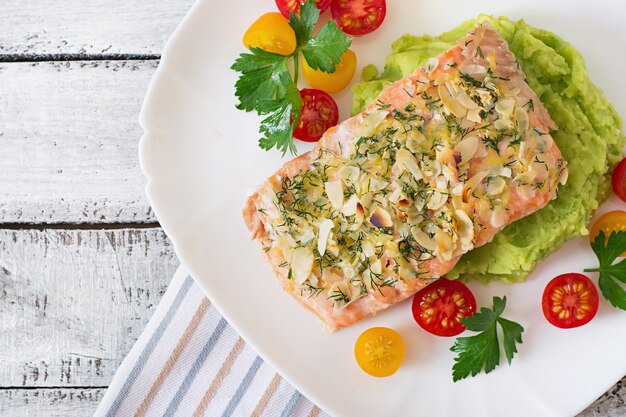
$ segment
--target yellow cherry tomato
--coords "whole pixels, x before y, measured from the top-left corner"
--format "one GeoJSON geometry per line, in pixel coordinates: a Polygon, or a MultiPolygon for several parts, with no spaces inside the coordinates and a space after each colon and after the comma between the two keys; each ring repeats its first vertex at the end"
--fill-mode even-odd
{"type": "Polygon", "coordinates": [[[336,67],[335,73],[327,73],[320,70],[315,70],[310,67],[304,58],[303,61],[303,74],[309,85],[313,88],[322,90],[329,93],[335,93],[345,88],[351,81],[355,72],[357,60],[356,55],[352,50],[349,50],[342,55],[340,62],[336,67]]]}
{"type": "MultiPolygon", "coordinates": [[[[626,211],[615,210],[602,215],[594,224],[589,236],[591,243],[595,240],[600,231],[603,231],[607,240],[610,234],[614,231],[626,231],[626,211]]],[[[621,253],[622,257],[626,256],[626,253],[621,253]]]]}
{"type": "Polygon", "coordinates": [[[263,50],[283,55],[289,55],[294,52],[297,44],[295,33],[283,15],[277,12],[271,12],[263,15],[256,20],[249,28],[244,35],[243,40],[244,45],[248,48],[254,47],[263,49],[263,50]]]}
{"type": "Polygon", "coordinates": [[[402,337],[393,329],[381,327],[375,327],[367,330],[360,335],[355,344],[355,357],[358,364],[364,371],[373,376],[378,377],[386,377],[395,373],[399,368],[403,360],[405,353],[405,346],[402,337]]]}

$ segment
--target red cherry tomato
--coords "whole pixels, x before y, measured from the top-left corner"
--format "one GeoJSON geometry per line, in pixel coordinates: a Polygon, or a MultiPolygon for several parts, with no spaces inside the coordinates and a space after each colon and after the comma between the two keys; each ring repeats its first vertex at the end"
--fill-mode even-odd
{"type": "Polygon", "coordinates": [[[473,314],[476,310],[476,301],[469,288],[461,282],[440,278],[418,292],[414,297],[412,305],[413,317],[420,326],[427,331],[438,336],[454,336],[463,332],[465,327],[460,320],[473,314]]]}
{"type": "Polygon", "coordinates": [[[339,116],[338,108],[336,103],[330,95],[320,90],[314,89],[302,89],[300,92],[302,99],[302,108],[299,122],[294,131],[293,136],[298,139],[309,142],[315,142],[319,140],[327,129],[337,124],[339,116]]]}
{"type": "MultiPolygon", "coordinates": [[[[305,3],[308,0],[275,0],[277,6],[280,12],[288,19],[291,11],[299,15],[301,4],[305,3]]],[[[318,9],[322,12],[328,9],[331,3],[331,0],[315,0],[318,9]]]]}
{"type": "Polygon", "coordinates": [[[612,178],[612,183],[613,189],[616,195],[622,200],[626,202],[626,157],[618,164],[613,173],[612,178]]]}
{"type": "Polygon", "coordinates": [[[544,291],[542,301],[542,307],[544,315],[548,321],[555,326],[561,328],[572,328],[581,326],[589,322],[595,315],[598,309],[599,303],[598,293],[593,283],[587,276],[577,273],[568,273],[557,276],[549,282],[544,291]]]}
{"type": "Polygon", "coordinates": [[[386,14],[386,0],[332,0],[331,9],[333,18],[346,34],[357,36],[363,35],[371,32],[377,29],[382,23],[386,14]]]}

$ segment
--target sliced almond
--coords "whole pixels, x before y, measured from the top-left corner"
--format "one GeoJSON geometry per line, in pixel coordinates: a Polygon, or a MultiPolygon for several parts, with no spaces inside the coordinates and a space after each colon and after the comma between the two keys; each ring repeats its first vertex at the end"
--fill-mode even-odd
{"type": "Polygon", "coordinates": [[[457,232],[461,241],[464,252],[473,249],[474,229],[474,225],[472,220],[464,210],[460,210],[456,209],[454,213],[455,221],[456,219],[457,232]]]}
{"type": "Polygon", "coordinates": [[[456,100],[464,107],[469,110],[478,109],[479,107],[477,103],[472,100],[465,90],[460,90],[457,96],[456,95],[456,100]]]}
{"type": "Polygon", "coordinates": [[[537,172],[535,171],[529,171],[531,170],[520,173],[514,179],[514,180],[518,185],[518,187],[523,186],[528,186],[532,185],[537,174],[537,172]]]}
{"type": "Polygon", "coordinates": [[[475,155],[478,149],[479,139],[475,136],[469,136],[460,141],[454,148],[454,151],[459,153],[460,157],[460,162],[458,162],[458,166],[464,164],[470,161],[475,155]]]}
{"type": "Polygon", "coordinates": [[[487,194],[491,196],[493,196],[501,194],[504,190],[506,186],[506,182],[503,178],[498,176],[499,177],[491,177],[488,182],[487,187],[487,194]]]}
{"type": "Polygon", "coordinates": [[[363,223],[364,219],[364,211],[363,207],[361,203],[357,203],[356,208],[355,218],[353,223],[352,224],[351,223],[349,228],[354,231],[359,229],[363,223]]]}
{"type": "Polygon", "coordinates": [[[369,191],[375,192],[378,191],[385,189],[389,184],[389,182],[375,179],[371,178],[368,182],[369,187],[369,191]]]}
{"type": "Polygon", "coordinates": [[[561,185],[565,185],[568,179],[569,171],[566,169],[564,169],[561,173],[559,180],[559,182],[561,185]]]}
{"type": "Polygon", "coordinates": [[[344,204],[341,210],[342,213],[347,217],[355,215],[357,210],[358,198],[356,194],[352,194],[344,204]]]}
{"type": "Polygon", "coordinates": [[[442,193],[438,191],[434,191],[431,195],[427,202],[426,207],[431,210],[437,210],[441,208],[447,202],[448,196],[447,194],[442,193]]]}
{"type": "Polygon", "coordinates": [[[342,210],[344,198],[343,193],[343,188],[342,183],[339,179],[335,181],[329,181],[325,183],[325,190],[331,204],[335,210],[342,210]]]}
{"type": "Polygon", "coordinates": [[[515,109],[515,118],[519,133],[522,134],[528,130],[529,124],[529,120],[528,115],[526,111],[523,107],[519,107],[515,109]]]}
{"type": "Polygon", "coordinates": [[[375,274],[380,275],[382,272],[382,264],[381,260],[377,258],[370,264],[370,271],[375,274]]]}
{"type": "Polygon", "coordinates": [[[365,115],[363,119],[364,123],[362,124],[360,132],[360,136],[370,136],[374,133],[376,129],[385,119],[389,113],[388,111],[381,110],[379,111],[375,111],[371,113],[365,115]]]}
{"type": "Polygon", "coordinates": [[[312,228],[313,227],[308,226],[304,228],[304,229],[298,240],[301,244],[305,244],[309,242],[314,238],[315,238],[315,234],[312,228]]]}
{"type": "Polygon", "coordinates": [[[512,171],[509,167],[505,167],[501,165],[497,165],[491,168],[491,175],[496,176],[500,176],[504,177],[509,178],[512,176],[512,171]]]}
{"type": "Polygon", "coordinates": [[[450,194],[454,196],[459,196],[462,194],[463,188],[463,183],[455,183],[450,189],[450,194]]]}
{"type": "Polygon", "coordinates": [[[465,116],[467,109],[463,106],[453,97],[448,89],[445,85],[438,85],[437,89],[439,97],[446,108],[454,115],[459,118],[465,116]]]}
{"type": "Polygon", "coordinates": [[[417,180],[424,178],[418,166],[417,161],[411,152],[406,149],[402,148],[397,151],[396,156],[396,161],[400,162],[413,176],[417,180]]]}
{"type": "Polygon", "coordinates": [[[327,219],[323,219],[320,223],[318,233],[317,248],[320,255],[323,256],[326,250],[326,247],[330,233],[334,226],[333,220],[327,219]]]}
{"type": "Polygon", "coordinates": [[[468,110],[467,116],[467,119],[475,123],[479,123],[483,120],[480,115],[480,108],[478,108],[474,109],[468,110]]]}
{"type": "Polygon", "coordinates": [[[437,242],[433,239],[419,227],[413,226],[411,229],[411,234],[417,243],[419,245],[425,249],[429,251],[434,251],[437,247],[437,242]]]}
{"type": "Polygon", "coordinates": [[[421,172],[425,178],[430,178],[439,176],[441,173],[441,163],[437,160],[432,161],[423,161],[421,165],[421,172]]]}
{"type": "Polygon", "coordinates": [[[369,258],[370,257],[374,256],[375,253],[375,249],[373,244],[368,240],[363,240],[362,243],[362,250],[365,256],[369,258]]]}
{"type": "Polygon", "coordinates": [[[455,245],[451,236],[439,227],[435,235],[435,239],[437,247],[439,254],[443,259],[447,261],[452,258],[452,254],[455,248],[455,245]]]}
{"type": "Polygon", "coordinates": [[[386,210],[379,206],[377,206],[373,213],[370,217],[370,223],[374,226],[378,228],[388,228],[393,226],[393,222],[390,214],[386,210]]]}
{"type": "Polygon", "coordinates": [[[292,254],[291,261],[291,266],[292,276],[297,283],[300,284],[304,283],[308,278],[311,273],[313,265],[314,259],[312,251],[306,247],[299,247],[294,249],[292,254]]]}
{"type": "Polygon", "coordinates": [[[339,170],[338,174],[340,179],[348,183],[354,183],[359,179],[360,170],[357,166],[343,165],[339,170]]]}
{"type": "Polygon", "coordinates": [[[407,134],[409,135],[406,144],[407,149],[413,153],[418,153],[420,150],[420,144],[427,139],[425,137],[418,129],[413,129],[407,134]]]}
{"type": "Polygon", "coordinates": [[[498,228],[502,227],[504,225],[505,221],[505,210],[504,206],[499,205],[495,207],[494,207],[491,218],[491,223],[493,227],[498,228]]]}
{"type": "Polygon", "coordinates": [[[507,131],[511,129],[512,129],[513,125],[512,121],[510,119],[506,118],[498,118],[493,124],[493,125],[496,130],[503,131],[507,131]]]}
{"type": "Polygon", "coordinates": [[[462,69],[462,72],[471,76],[475,78],[476,75],[481,75],[486,74],[487,70],[484,66],[476,64],[467,64],[469,65],[465,65],[462,69]]]}
{"type": "Polygon", "coordinates": [[[468,180],[465,184],[463,188],[462,196],[463,198],[463,202],[468,202],[471,195],[478,185],[481,184],[484,179],[489,175],[489,171],[482,171],[477,173],[468,180]]]}
{"type": "Polygon", "coordinates": [[[396,203],[403,197],[403,193],[401,188],[397,188],[390,194],[389,195],[389,201],[395,204],[396,203]]]}
{"type": "Polygon", "coordinates": [[[512,115],[515,107],[515,99],[507,97],[505,98],[500,98],[495,104],[495,109],[498,114],[508,117],[512,115]]]}
{"type": "Polygon", "coordinates": [[[421,223],[424,219],[422,215],[421,215],[417,212],[409,212],[408,219],[408,224],[414,226],[412,225],[417,225],[421,223]]]}
{"type": "Polygon", "coordinates": [[[360,196],[359,201],[363,209],[364,208],[369,209],[372,204],[373,196],[374,198],[373,194],[368,192],[360,196]]]}

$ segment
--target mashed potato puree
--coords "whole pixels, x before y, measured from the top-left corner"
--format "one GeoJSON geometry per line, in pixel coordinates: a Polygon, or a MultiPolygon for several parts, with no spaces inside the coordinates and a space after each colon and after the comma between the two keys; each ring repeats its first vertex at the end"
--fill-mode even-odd
{"type": "Polygon", "coordinates": [[[447,277],[487,281],[499,279],[509,282],[523,281],[542,259],[559,248],[567,239],[588,234],[587,225],[596,208],[607,198],[611,191],[610,174],[615,165],[621,158],[626,139],[622,131],[622,122],[613,107],[608,103],[601,90],[589,80],[582,57],[572,46],[552,33],[531,26],[522,21],[481,16],[437,37],[405,35],[393,43],[384,71],[380,74],[374,66],[365,67],[362,74],[362,82],[354,87],[353,113],[357,113],[370,103],[387,84],[406,76],[428,59],[451,47],[476,25],[477,21],[488,20],[499,34],[506,40],[526,75],[528,82],[538,95],[559,128],[552,134],[568,164],[569,176],[567,183],[559,188],[559,196],[539,211],[510,225],[494,237],[493,241],[464,255],[447,277]]]}

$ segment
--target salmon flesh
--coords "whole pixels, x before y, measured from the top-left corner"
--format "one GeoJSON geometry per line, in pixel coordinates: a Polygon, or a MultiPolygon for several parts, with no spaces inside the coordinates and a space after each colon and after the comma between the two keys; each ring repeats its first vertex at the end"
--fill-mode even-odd
{"type": "Polygon", "coordinates": [[[538,97],[525,81],[525,76],[505,41],[485,21],[449,50],[434,58],[405,78],[388,85],[364,111],[328,130],[313,150],[288,162],[258,188],[248,200],[243,212],[245,223],[259,244],[284,290],[320,318],[330,331],[345,327],[407,298],[452,269],[462,254],[491,240],[496,233],[509,224],[540,209],[557,196],[557,186],[567,181],[567,166],[549,131],[557,129],[538,97]]]}

